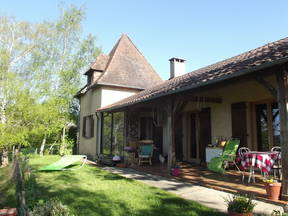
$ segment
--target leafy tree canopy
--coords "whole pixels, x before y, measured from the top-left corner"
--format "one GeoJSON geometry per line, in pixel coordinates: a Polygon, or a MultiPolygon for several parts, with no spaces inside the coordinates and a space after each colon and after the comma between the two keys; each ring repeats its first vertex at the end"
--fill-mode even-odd
{"type": "Polygon", "coordinates": [[[78,112],[78,102],[73,97],[83,84],[81,79],[81,75],[89,65],[101,51],[95,44],[95,37],[91,35],[83,36],[81,26],[85,16],[84,9],[80,7],[72,6],[60,9],[60,15],[58,19],[54,21],[44,21],[40,23],[34,23],[23,21],[19,21],[13,17],[3,16],[0,15],[0,150],[10,148],[12,145],[33,146],[39,147],[44,138],[50,143],[60,142],[61,134],[61,130],[69,123],[76,121],[78,112]]]}

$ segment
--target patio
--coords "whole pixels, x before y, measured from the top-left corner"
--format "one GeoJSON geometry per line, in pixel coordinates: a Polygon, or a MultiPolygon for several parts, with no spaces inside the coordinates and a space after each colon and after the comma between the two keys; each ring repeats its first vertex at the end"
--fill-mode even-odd
{"type": "Polygon", "coordinates": [[[223,175],[209,171],[205,166],[200,166],[196,164],[182,162],[180,165],[181,171],[180,177],[174,177],[168,174],[166,165],[154,164],[151,166],[147,165],[139,166],[132,166],[133,169],[151,174],[170,178],[174,178],[178,180],[198,184],[205,187],[226,192],[235,193],[245,193],[252,194],[256,199],[273,203],[282,204],[286,204],[286,202],[281,200],[277,201],[272,201],[266,198],[266,193],[262,179],[261,174],[255,174],[256,183],[247,183],[249,174],[248,170],[245,173],[245,181],[241,182],[242,174],[235,170],[229,170],[223,175]]]}

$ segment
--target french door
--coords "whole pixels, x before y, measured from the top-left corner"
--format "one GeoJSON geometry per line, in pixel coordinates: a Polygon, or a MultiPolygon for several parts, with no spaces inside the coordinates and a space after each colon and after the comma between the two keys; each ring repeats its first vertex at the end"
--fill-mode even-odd
{"type": "Polygon", "coordinates": [[[190,127],[189,126],[190,132],[189,130],[190,134],[188,144],[189,145],[188,152],[188,157],[189,161],[194,162],[205,162],[206,160],[206,156],[205,152],[206,148],[211,142],[211,112],[210,108],[205,108],[200,111],[201,112],[191,113],[190,118],[190,123],[189,121],[190,127]]]}

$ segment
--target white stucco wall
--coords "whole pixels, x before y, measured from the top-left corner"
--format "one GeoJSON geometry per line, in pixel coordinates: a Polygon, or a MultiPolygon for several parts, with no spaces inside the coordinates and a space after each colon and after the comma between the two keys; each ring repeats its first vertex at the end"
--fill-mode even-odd
{"type": "Polygon", "coordinates": [[[102,87],[101,88],[101,107],[107,106],[120,100],[128,97],[138,92],[139,92],[139,90],[127,89],[114,87],[104,86],[102,87]]]}

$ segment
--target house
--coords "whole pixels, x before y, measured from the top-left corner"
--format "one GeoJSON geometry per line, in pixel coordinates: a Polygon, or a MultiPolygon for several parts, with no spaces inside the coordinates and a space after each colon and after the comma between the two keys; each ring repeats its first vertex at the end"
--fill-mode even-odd
{"type": "MultiPolygon", "coordinates": [[[[103,129],[103,126],[99,120],[100,116],[95,113],[98,108],[106,106],[129,96],[133,95],[146,88],[151,87],[162,82],[160,77],[133,43],[128,36],[124,34],[121,37],[108,55],[100,54],[85,74],[87,77],[87,83],[76,95],[80,102],[80,125],[79,138],[78,153],[87,155],[91,158],[95,158],[96,155],[100,153],[100,144],[101,138],[100,134],[103,129]]],[[[112,130],[114,132],[121,131],[123,118],[120,113],[114,120],[110,118],[115,126],[112,130]],[[115,123],[117,120],[118,124],[115,123]]],[[[118,132],[118,139],[123,139],[123,132],[118,132]]],[[[101,141],[110,142],[110,139],[116,139],[109,136],[106,140],[101,141]]],[[[111,129],[110,124],[106,128],[111,129]]]]}
{"type": "Polygon", "coordinates": [[[288,198],[288,160],[288,126],[287,111],[288,89],[287,85],[288,75],[288,37],[241,54],[180,76],[174,74],[181,74],[185,63],[183,59],[172,58],[170,62],[171,66],[171,75],[170,79],[115,103],[95,110],[103,116],[110,114],[124,113],[125,118],[124,127],[126,141],[137,139],[153,139],[155,144],[160,150],[162,154],[168,155],[168,167],[172,166],[177,160],[200,163],[206,160],[205,150],[208,145],[214,143],[217,139],[235,137],[239,138],[242,146],[246,146],[253,150],[267,151],[276,146],[282,146],[283,197],[288,198]]]}

